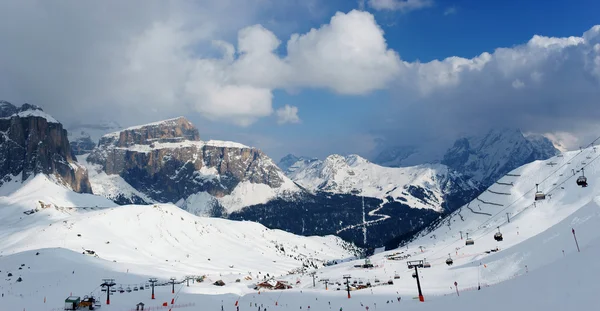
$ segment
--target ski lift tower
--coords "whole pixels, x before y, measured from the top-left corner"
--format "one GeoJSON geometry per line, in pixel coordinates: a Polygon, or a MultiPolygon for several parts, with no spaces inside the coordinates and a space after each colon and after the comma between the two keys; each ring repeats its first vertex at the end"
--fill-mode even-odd
{"type": "Polygon", "coordinates": [[[407,265],[409,269],[410,269],[414,268],[416,276],[418,290],[419,296],[419,300],[424,303],[424,297],[422,293],[418,272],[419,267],[423,268],[424,266],[424,261],[422,260],[415,260],[413,261],[407,261],[407,265]]]}
{"type": "Polygon", "coordinates": [[[149,281],[151,284],[152,292],[151,299],[155,299],[154,288],[155,288],[155,284],[157,281],[157,279],[155,278],[150,278],[149,281]]]}
{"type": "Polygon", "coordinates": [[[323,282],[325,285],[327,291],[328,289],[328,283],[330,282],[329,279],[321,279],[320,282],[323,282]]]}
{"type": "Polygon", "coordinates": [[[172,283],[172,294],[174,294],[175,293],[174,288],[175,283],[176,279],[175,277],[171,277],[170,280],[171,285],[172,283]]]}
{"type": "Polygon", "coordinates": [[[107,299],[106,304],[109,305],[110,303],[110,287],[115,286],[116,284],[114,281],[114,279],[102,279],[103,283],[99,286],[104,287],[106,287],[107,297],[107,299]]]}
{"type": "Polygon", "coordinates": [[[348,298],[351,298],[350,293],[350,287],[349,283],[350,284],[349,280],[351,277],[351,275],[349,274],[345,274],[347,275],[343,275],[343,277],[346,281],[345,282],[347,286],[347,290],[348,298]]]}

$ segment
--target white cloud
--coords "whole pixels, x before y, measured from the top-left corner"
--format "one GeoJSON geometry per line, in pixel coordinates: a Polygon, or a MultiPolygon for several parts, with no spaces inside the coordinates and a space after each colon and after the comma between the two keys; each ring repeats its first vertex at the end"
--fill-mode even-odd
{"type": "Polygon", "coordinates": [[[433,6],[433,0],[369,0],[368,4],[375,10],[389,10],[406,12],[425,8],[433,6]]]}
{"type": "Polygon", "coordinates": [[[445,16],[452,15],[457,13],[457,8],[453,6],[454,7],[449,7],[445,9],[443,15],[445,16]]]}
{"type": "Polygon", "coordinates": [[[512,87],[516,89],[520,89],[524,87],[526,85],[519,79],[517,79],[512,82],[512,87]]]}
{"type": "Polygon", "coordinates": [[[9,12],[14,21],[5,19],[5,23],[35,25],[19,32],[6,28],[0,29],[0,41],[6,43],[0,65],[11,78],[0,84],[0,93],[9,98],[22,98],[26,101],[39,104],[62,118],[60,111],[77,119],[80,115],[89,113],[126,119],[124,123],[139,122],[194,111],[209,119],[246,126],[273,113],[272,102],[274,89],[325,88],[341,94],[363,94],[387,87],[399,70],[400,62],[398,55],[387,47],[382,31],[371,14],[359,11],[335,14],[329,23],[304,34],[294,34],[288,41],[283,56],[275,52],[282,42],[273,32],[260,25],[246,27],[262,7],[273,4],[262,0],[195,3],[148,1],[140,5],[114,2],[111,10],[100,10],[91,4],[80,3],[76,6],[47,6],[41,3],[0,3],[0,11],[9,12]],[[237,43],[224,39],[237,32],[237,43]],[[114,22],[115,17],[106,13],[115,11],[122,15],[114,22]],[[67,32],[62,31],[65,24],[76,25],[67,32]],[[48,39],[54,42],[46,45],[48,39]]]}
{"type": "Polygon", "coordinates": [[[281,108],[276,111],[277,119],[277,124],[294,123],[300,123],[301,121],[299,117],[298,116],[298,108],[294,106],[286,105],[285,106],[281,108]]]}
{"type": "Polygon", "coordinates": [[[302,35],[294,34],[288,42],[286,62],[292,66],[294,74],[290,79],[290,86],[326,87],[342,94],[364,94],[373,90],[385,88],[398,73],[401,65],[400,58],[396,52],[388,48],[382,31],[375,21],[373,15],[366,12],[352,11],[347,14],[337,12],[331,19],[330,23],[319,28],[302,35]]]}

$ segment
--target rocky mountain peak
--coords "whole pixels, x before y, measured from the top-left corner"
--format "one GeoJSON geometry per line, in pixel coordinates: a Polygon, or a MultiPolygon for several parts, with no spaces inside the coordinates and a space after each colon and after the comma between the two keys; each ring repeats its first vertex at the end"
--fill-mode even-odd
{"type": "Polygon", "coordinates": [[[18,112],[32,111],[36,110],[39,111],[43,111],[43,109],[41,107],[34,105],[26,103],[25,102],[18,110],[18,112]]]}
{"type": "Polygon", "coordinates": [[[135,145],[149,145],[155,143],[175,142],[184,141],[200,141],[199,132],[190,121],[183,117],[171,119],[127,128],[123,130],[105,135],[101,138],[99,143],[103,145],[110,144],[123,148],[135,145]]]}
{"type": "Polygon", "coordinates": [[[17,113],[18,109],[8,101],[0,100],[0,117],[9,117],[14,114],[17,113]]]}
{"type": "MultiPolygon", "coordinates": [[[[201,141],[198,131],[187,119],[182,117],[133,127],[102,136],[98,145],[88,156],[87,161],[109,175],[119,175],[136,190],[155,201],[174,203],[188,198],[204,191],[217,199],[231,194],[238,185],[259,184],[272,189],[281,187],[286,181],[286,177],[270,158],[257,149],[233,142],[217,141],[201,141]]],[[[288,184],[294,184],[287,178],[288,184]]]]}
{"type": "Polygon", "coordinates": [[[547,138],[538,136],[527,139],[519,129],[493,129],[481,136],[459,138],[443,157],[442,163],[472,179],[486,187],[513,169],[527,163],[537,160],[543,160],[555,155],[559,152],[547,138]]]}
{"type": "Polygon", "coordinates": [[[52,175],[63,184],[78,192],[90,193],[91,189],[86,169],[78,165],[70,147],[66,131],[58,121],[45,113],[38,106],[26,104],[18,108],[3,100],[0,104],[0,112],[3,116],[0,120],[0,166],[0,184],[7,182],[20,175],[21,180],[25,180],[34,175],[39,174],[52,175]]]}

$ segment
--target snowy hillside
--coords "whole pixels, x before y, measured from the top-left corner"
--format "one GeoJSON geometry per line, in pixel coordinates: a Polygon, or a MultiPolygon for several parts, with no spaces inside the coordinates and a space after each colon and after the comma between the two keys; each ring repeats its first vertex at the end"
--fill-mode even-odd
{"type": "Polygon", "coordinates": [[[537,161],[514,170],[501,179],[473,201],[437,223],[433,229],[423,233],[405,247],[375,255],[370,260],[380,267],[373,270],[356,270],[350,262],[322,269],[323,277],[338,280],[342,274],[351,273],[364,280],[389,279],[396,273],[401,276],[400,280],[394,280],[394,286],[408,292],[415,293],[415,282],[406,266],[406,260],[426,260],[433,267],[420,270],[421,282],[426,295],[452,294],[453,282],[457,281],[463,289],[490,286],[528,273],[559,260],[577,251],[571,230],[575,229],[581,248],[593,241],[599,246],[600,233],[597,229],[600,224],[600,160],[600,154],[593,147],[581,151],[568,152],[545,161],[537,161]],[[583,167],[590,186],[583,188],[575,183],[583,167]],[[535,183],[540,185],[540,189],[546,196],[545,200],[534,201],[535,183]],[[493,237],[499,231],[503,234],[503,240],[498,242],[493,237]],[[475,244],[466,246],[467,235],[475,244]],[[452,258],[453,266],[446,265],[447,258],[452,258]]]}
{"type": "MultiPolygon", "coordinates": [[[[0,281],[1,290],[6,294],[2,305],[13,310],[59,310],[68,294],[83,296],[92,293],[104,301],[106,293],[100,292],[98,286],[102,278],[113,277],[118,287],[131,288],[145,283],[148,277],[157,277],[162,284],[172,277],[178,278],[173,295],[169,285],[156,288],[157,300],[151,300],[148,290],[117,293],[111,296],[111,305],[103,305],[102,310],[132,310],[139,301],[158,309],[163,302],[176,309],[233,310],[256,310],[258,306],[272,310],[326,310],[362,311],[367,310],[451,310],[595,310],[600,250],[600,160],[600,154],[591,148],[569,153],[544,161],[537,161],[512,171],[474,201],[439,223],[433,231],[425,233],[408,245],[395,250],[380,252],[370,258],[373,268],[367,269],[354,267],[365,261],[346,261],[316,270],[315,287],[311,275],[279,275],[292,267],[296,260],[281,254],[270,240],[289,241],[284,250],[302,251],[306,242],[307,255],[316,253],[322,259],[348,256],[347,252],[324,239],[292,237],[283,232],[266,229],[258,224],[232,223],[224,220],[197,218],[169,205],[65,210],[49,208],[31,215],[21,214],[28,202],[0,209],[1,221],[20,225],[2,226],[0,270],[14,275],[0,281]],[[268,271],[277,276],[272,281],[286,281],[294,287],[288,290],[254,290],[258,270],[260,279],[268,271]],[[425,259],[432,268],[419,268],[419,276],[425,303],[418,302],[416,283],[405,261],[425,259]],[[207,281],[200,283],[179,283],[184,275],[207,275],[207,281]],[[583,166],[589,185],[585,188],[577,187],[575,181],[583,166]],[[548,197],[533,205],[536,182],[548,197]],[[342,284],[344,275],[349,275],[353,291],[349,300],[342,284]],[[97,251],[98,258],[82,254],[81,247],[97,251]],[[497,242],[493,237],[499,225],[504,241],[497,242]],[[224,279],[225,287],[210,285],[218,279],[224,279]],[[465,246],[467,232],[475,245],[465,246]],[[572,229],[576,232],[580,254],[573,238],[572,229]],[[450,267],[445,262],[450,256],[454,261],[450,267]],[[22,277],[22,282],[15,282],[15,277],[22,277]],[[371,288],[356,290],[369,284],[371,288]],[[454,282],[458,285],[459,297],[454,282]]],[[[12,193],[4,202],[21,202],[21,193],[31,193],[40,187],[22,192],[2,188],[3,193],[12,193]]]]}
{"type": "Polygon", "coordinates": [[[402,202],[412,207],[430,209],[438,211],[443,210],[444,195],[455,189],[470,190],[476,186],[460,178],[460,175],[452,173],[443,165],[426,165],[404,168],[393,168],[376,165],[357,155],[351,155],[346,157],[339,155],[331,155],[323,161],[315,161],[289,174],[290,178],[304,187],[313,191],[323,191],[332,193],[345,194],[353,193],[369,197],[383,199],[390,198],[395,201],[402,202]]]}
{"type": "Polygon", "coordinates": [[[256,223],[196,217],[170,204],[117,206],[103,197],[86,194],[78,194],[56,184],[43,175],[38,175],[21,186],[7,184],[1,187],[0,232],[0,271],[9,276],[0,280],[0,288],[10,302],[32,310],[46,310],[40,299],[30,299],[36,295],[47,296],[49,304],[56,304],[62,301],[69,292],[87,294],[95,290],[103,277],[116,277],[121,284],[144,284],[151,275],[165,281],[172,277],[182,278],[186,275],[206,275],[208,284],[220,279],[234,285],[237,278],[245,281],[229,289],[234,291],[244,288],[267,275],[281,275],[305,266],[314,268],[321,266],[327,261],[351,258],[355,250],[352,246],[336,237],[302,237],[278,230],[270,230],[256,223]]]}

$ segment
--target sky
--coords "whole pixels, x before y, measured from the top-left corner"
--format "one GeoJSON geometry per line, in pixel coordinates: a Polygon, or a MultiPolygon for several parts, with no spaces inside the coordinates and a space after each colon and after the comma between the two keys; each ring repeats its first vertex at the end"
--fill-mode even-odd
{"type": "Polygon", "coordinates": [[[371,158],[384,148],[409,145],[419,148],[445,147],[461,135],[478,135],[493,127],[518,128],[527,133],[542,134],[571,149],[588,143],[600,133],[600,108],[600,18],[600,1],[570,1],[364,0],[269,0],[105,1],[101,2],[24,0],[0,1],[0,98],[18,105],[29,103],[39,105],[69,128],[75,124],[116,121],[124,127],[184,115],[198,127],[202,139],[232,140],[260,148],[276,160],[288,153],[322,158],[333,153],[362,155],[371,158]]]}

